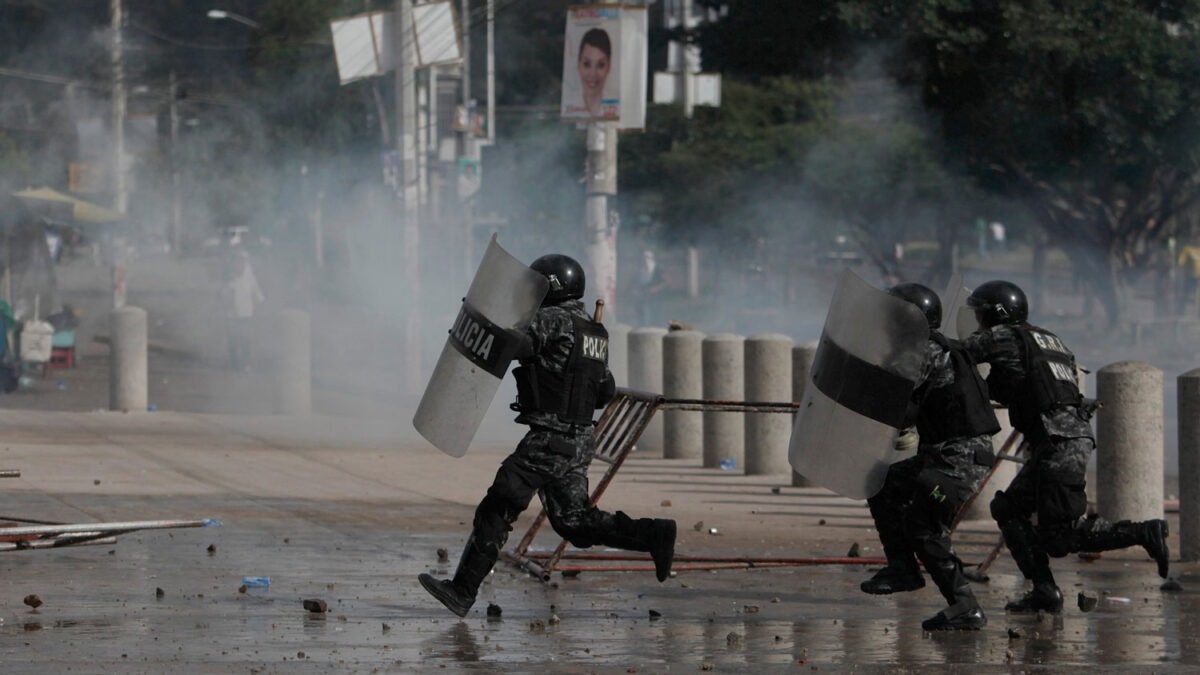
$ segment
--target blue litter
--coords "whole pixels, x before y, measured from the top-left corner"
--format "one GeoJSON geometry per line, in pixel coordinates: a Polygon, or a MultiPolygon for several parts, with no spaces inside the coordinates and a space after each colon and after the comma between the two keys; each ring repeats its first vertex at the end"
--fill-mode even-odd
{"type": "Polygon", "coordinates": [[[157,405],[153,404],[149,404],[147,407],[147,411],[153,412],[158,410],[157,405]]]}
{"type": "Polygon", "coordinates": [[[243,578],[242,583],[249,588],[266,588],[270,586],[270,581],[269,577],[260,577],[248,576],[243,578]]]}
{"type": "Polygon", "coordinates": [[[215,526],[219,527],[223,525],[222,521],[215,519],[205,519],[201,522],[203,527],[215,526]]]}
{"type": "Polygon", "coordinates": [[[735,470],[737,465],[735,458],[727,458],[719,462],[720,469],[727,471],[735,470]]]}

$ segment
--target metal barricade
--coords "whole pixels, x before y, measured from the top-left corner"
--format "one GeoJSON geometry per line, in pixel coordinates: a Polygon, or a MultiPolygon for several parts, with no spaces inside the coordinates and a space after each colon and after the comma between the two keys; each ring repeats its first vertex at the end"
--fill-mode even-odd
{"type": "MultiPolygon", "coordinates": [[[[597,449],[595,459],[607,463],[608,467],[592,492],[591,504],[595,506],[641,436],[654,414],[660,410],[710,411],[754,413],[793,413],[799,404],[790,402],[768,402],[764,403],[694,399],[668,399],[656,394],[620,388],[597,422],[597,449]]],[[[567,552],[568,542],[562,539],[552,552],[530,551],[533,541],[548,516],[543,508],[517,545],[510,551],[502,551],[501,556],[546,582],[555,571],[567,574],[589,571],[653,571],[654,567],[648,554],[567,552]]],[[[834,558],[812,557],[762,557],[730,556],[720,557],[675,555],[674,570],[702,570],[835,564],[875,565],[887,563],[883,558],[845,557],[834,558]]]]}

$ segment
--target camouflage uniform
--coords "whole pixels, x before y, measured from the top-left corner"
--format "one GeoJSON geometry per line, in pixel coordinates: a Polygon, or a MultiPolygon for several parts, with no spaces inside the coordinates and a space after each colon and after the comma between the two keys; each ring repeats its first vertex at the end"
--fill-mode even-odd
{"type": "Polygon", "coordinates": [[[1087,517],[1086,468],[1096,444],[1089,420],[1091,414],[1078,404],[1062,403],[1041,411],[1032,408],[1030,359],[1019,331],[1041,330],[1022,322],[1018,324],[1000,324],[978,331],[962,341],[975,360],[992,365],[988,381],[996,400],[1009,406],[1010,421],[1028,443],[1029,458],[1005,491],[997,492],[990,508],[1023,575],[1036,583],[1055,588],[1048,557],[1062,557],[1073,552],[1110,550],[1141,544],[1160,561],[1160,574],[1166,575],[1165,543],[1147,538],[1166,534],[1164,521],[1114,523],[1095,516],[1087,517]]]}
{"type": "MultiPolygon", "coordinates": [[[[474,593],[482,579],[494,564],[512,529],[512,524],[528,506],[534,494],[539,494],[552,526],[557,533],[577,547],[584,548],[597,544],[638,551],[650,551],[656,535],[655,520],[646,518],[634,520],[622,512],[610,513],[591,505],[586,473],[595,453],[596,442],[593,425],[564,422],[555,412],[523,408],[516,421],[531,427],[513,453],[503,461],[488,492],[476,509],[472,533],[455,581],[474,593]]],[[[578,299],[540,308],[526,332],[533,352],[520,362],[562,374],[568,365],[575,343],[575,318],[591,319],[578,299]]],[[[614,379],[605,367],[605,380],[601,385],[602,394],[595,404],[602,407],[612,396],[614,379]]]]}
{"type": "MultiPolygon", "coordinates": [[[[963,566],[952,549],[950,528],[958,512],[978,489],[994,461],[990,432],[977,435],[942,439],[938,442],[920,441],[916,455],[890,466],[882,491],[867,500],[888,561],[888,567],[863,584],[863,590],[872,593],[887,593],[918,588],[924,585],[916,560],[920,560],[950,604],[960,612],[979,608],[961,571],[963,566]]],[[[931,339],[926,344],[921,378],[914,394],[914,407],[926,399],[928,391],[956,386],[956,375],[949,350],[931,339]]],[[[937,410],[941,415],[964,415],[966,410],[937,410]]],[[[989,408],[983,415],[994,431],[996,425],[989,408]]],[[[986,395],[977,404],[987,405],[986,395]]],[[[947,616],[955,615],[948,609],[947,616]]]]}

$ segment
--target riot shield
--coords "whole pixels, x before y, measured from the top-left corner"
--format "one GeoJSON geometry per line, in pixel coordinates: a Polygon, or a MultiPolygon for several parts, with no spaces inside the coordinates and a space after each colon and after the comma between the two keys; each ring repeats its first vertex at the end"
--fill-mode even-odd
{"type": "Polygon", "coordinates": [[[941,332],[948,337],[961,340],[965,338],[977,329],[977,323],[973,310],[967,306],[967,301],[972,291],[964,285],[961,274],[955,273],[952,277],[945,292],[942,296],[943,316],[941,332]]]}
{"type": "Polygon", "coordinates": [[[431,443],[450,456],[461,457],[466,453],[520,344],[507,330],[523,331],[529,324],[548,290],[547,279],[507,253],[497,242],[493,235],[449,334],[413,419],[414,428],[431,443]]]}
{"type": "Polygon", "coordinates": [[[835,290],[790,441],[789,460],[795,470],[812,481],[851,499],[871,498],[882,487],[889,464],[897,459],[892,443],[904,421],[911,395],[920,377],[928,331],[927,320],[916,306],[872,287],[847,268],[835,290]]]}

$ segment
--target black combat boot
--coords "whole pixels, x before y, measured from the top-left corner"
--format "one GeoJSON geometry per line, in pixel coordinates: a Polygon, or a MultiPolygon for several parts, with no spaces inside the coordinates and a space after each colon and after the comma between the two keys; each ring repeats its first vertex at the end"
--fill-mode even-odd
{"type": "Polygon", "coordinates": [[[476,538],[472,535],[469,539],[453,579],[438,579],[427,573],[420,574],[418,578],[423,588],[459,617],[464,617],[474,604],[479,586],[495,564],[496,556],[491,555],[475,546],[476,538]]]}
{"type": "Polygon", "coordinates": [[[923,558],[931,578],[948,603],[948,607],[922,623],[923,630],[930,631],[953,630],[978,630],[986,626],[987,620],[970,587],[969,581],[962,574],[961,562],[955,557],[936,560],[931,559],[931,554],[926,554],[923,558]]]}
{"type": "Polygon", "coordinates": [[[911,565],[895,564],[889,560],[888,564],[869,579],[860,584],[861,589],[864,593],[883,595],[916,590],[925,587],[924,578],[914,561],[911,565]]]}
{"type": "Polygon", "coordinates": [[[1168,525],[1165,520],[1160,519],[1137,522],[1125,520],[1113,523],[1097,516],[1092,516],[1078,522],[1075,528],[1076,550],[1086,552],[1100,552],[1120,549],[1136,545],[1142,546],[1151,558],[1156,561],[1160,577],[1166,578],[1169,571],[1168,525]]]}
{"type": "Polygon", "coordinates": [[[657,581],[662,582],[669,578],[673,562],[674,548],[677,532],[676,521],[668,519],[655,519],[652,538],[649,551],[654,562],[657,581]]]}
{"type": "Polygon", "coordinates": [[[1020,599],[1008,602],[1005,607],[1006,611],[1018,613],[1030,613],[1040,611],[1055,613],[1061,612],[1063,605],[1063,597],[1060,590],[1053,581],[1046,582],[1035,582],[1033,588],[1020,599]]]}
{"type": "Polygon", "coordinates": [[[870,578],[860,584],[860,589],[865,593],[883,595],[920,589],[925,586],[925,580],[918,566],[907,535],[904,531],[900,514],[902,510],[899,505],[890,502],[878,495],[868,500],[868,504],[875,523],[887,562],[886,566],[870,578]]]}

